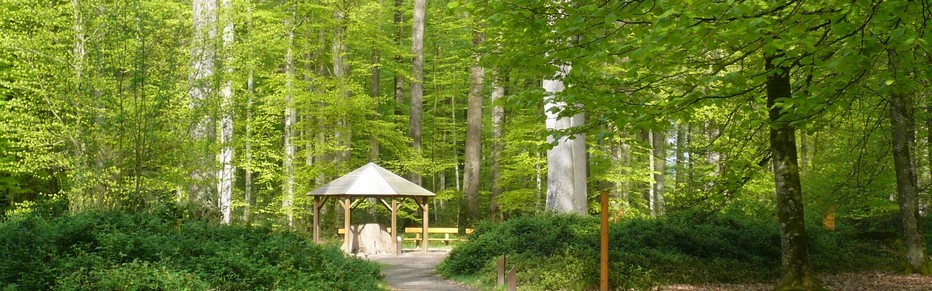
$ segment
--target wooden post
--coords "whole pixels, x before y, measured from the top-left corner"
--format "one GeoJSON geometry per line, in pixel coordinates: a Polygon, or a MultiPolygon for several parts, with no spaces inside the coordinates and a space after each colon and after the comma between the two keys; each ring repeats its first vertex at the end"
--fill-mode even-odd
{"type": "Polygon", "coordinates": [[[400,246],[401,242],[398,240],[397,233],[397,213],[399,206],[398,202],[395,198],[391,198],[391,232],[394,250],[397,256],[400,252],[400,246]]]}
{"type": "Polygon", "coordinates": [[[313,215],[313,242],[320,244],[320,239],[319,235],[320,231],[319,226],[320,215],[320,211],[322,204],[322,200],[320,196],[314,196],[313,215]]]}
{"type": "Polygon", "coordinates": [[[608,195],[607,191],[602,191],[600,196],[601,204],[601,210],[600,217],[601,215],[600,254],[600,291],[609,291],[608,272],[608,264],[609,260],[608,255],[609,254],[608,249],[609,245],[608,236],[608,232],[609,228],[608,223],[608,195]]]}
{"type": "Polygon", "coordinates": [[[429,213],[427,201],[427,197],[423,197],[416,200],[421,207],[423,220],[422,231],[423,236],[422,237],[423,242],[422,245],[422,251],[426,253],[428,250],[428,244],[429,238],[428,240],[429,235],[428,230],[429,213]]]}
{"type": "Polygon", "coordinates": [[[350,228],[351,222],[352,201],[350,197],[345,197],[341,200],[341,204],[344,209],[344,227],[345,231],[344,238],[344,243],[346,247],[345,251],[348,253],[352,253],[352,241],[351,232],[352,232],[350,228]]]}
{"type": "Polygon", "coordinates": [[[500,286],[504,286],[505,284],[505,266],[506,262],[505,255],[503,255],[499,257],[497,264],[497,285],[500,286]]]}
{"type": "Polygon", "coordinates": [[[512,267],[508,273],[507,280],[507,290],[510,291],[515,291],[518,289],[516,288],[517,284],[516,271],[515,267],[512,267]]]}

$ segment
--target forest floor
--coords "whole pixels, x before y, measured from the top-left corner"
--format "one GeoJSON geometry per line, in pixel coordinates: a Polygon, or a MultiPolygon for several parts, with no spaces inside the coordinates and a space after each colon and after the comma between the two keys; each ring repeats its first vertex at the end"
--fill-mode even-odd
{"type": "MultiPolygon", "coordinates": [[[[823,286],[831,290],[932,290],[932,277],[917,275],[918,274],[906,275],[878,272],[870,272],[866,273],[850,273],[830,275],[822,275],[818,277],[823,284],[823,286]]],[[[661,290],[681,290],[685,291],[712,290],[773,290],[773,284],[711,284],[709,285],[669,285],[658,288],[661,290]]]]}
{"type": "Polygon", "coordinates": [[[469,288],[441,278],[435,272],[436,266],[448,255],[448,250],[432,250],[426,253],[415,251],[405,252],[401,255],[370,255],[366,259],[380,263],[382,266],[382,272],[385,276],[385,281],[391,286],[392,290],[432,290],[449,291],[470,290],[469,288]]]}

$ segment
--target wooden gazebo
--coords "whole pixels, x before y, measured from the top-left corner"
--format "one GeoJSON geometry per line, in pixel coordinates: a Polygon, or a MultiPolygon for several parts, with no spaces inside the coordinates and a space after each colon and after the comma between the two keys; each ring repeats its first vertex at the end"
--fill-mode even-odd
{"type": "Polygon", "coordinates": [[[334,197],[344,209],[344,243],[352,242],[350,227],[351,223],[351,212],[363,198],[375,198],[391,211],[391,232],[393,249],[398,249],[397,214],[399,207],[398,201],[410,197],[421,209],[423,220],[422,233],[426,235],[421,247],[425,253],[428,247],[426,236],[428,232],[428,198],[435,196],[435,194],[377,165],[371,162],[308,193],[308,196],[314,196],[313,215],[313,237],[315,244],[320,242],[320,232],[319,225],[320,209],[330,197],[334,197]]]}

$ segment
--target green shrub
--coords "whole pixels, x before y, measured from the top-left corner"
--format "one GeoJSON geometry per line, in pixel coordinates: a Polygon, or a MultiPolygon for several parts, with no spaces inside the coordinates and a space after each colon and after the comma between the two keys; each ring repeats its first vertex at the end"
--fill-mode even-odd
{"type": "Polygon", "coordinates": [[[0,284],[26,290],[53,289],[150,289],[174,290],[179,286],[197,289],[250,290],[259,289],[358,290],[377,289],[381,280],[378,265],[363,260],[347,257],[336,248],[319,246],[294,233],[275,231],[269,228],[242,226],[222,226],[197,220],[197,215],[190,215],[186,209],[166,207],[138,213],[108,212],[89,212],[66,216],[52,217],[27,214],[9,218],[0,225],[0,284]]]}
{"type": "MultiPolygon", "coordinates": [[[[610,224],[610,284],[620,289],[643,289],[666,283],[732,283],[772,281],[780,276],[781,258],[779,230],[775,221],[762,221],[724,215],[709,216],[685,213],[677,213],[654,219],[630,219],[610,224]]],[[[542,290],[595,288],[598,283],[598,240],[599,222],[595,217],[543,215],[515,218],[499,224],[482,223],[468,242],[456,247],[438,268],[438,272],[449,277],[474,276],[480,283],[494,285],[496,258],[505,253],[508,259],[508,268],[515,266],[519,273],[519,284],[528,288],[542,290]]],[[[808,225],[813,266],[820,271],[836,272],[857,271],[886,268],[895,256],[888,247],[875,241],[858,239],[858,232],[853,229],[840,229],[834,232],[823,230],[817,225],[808,225]]]]}

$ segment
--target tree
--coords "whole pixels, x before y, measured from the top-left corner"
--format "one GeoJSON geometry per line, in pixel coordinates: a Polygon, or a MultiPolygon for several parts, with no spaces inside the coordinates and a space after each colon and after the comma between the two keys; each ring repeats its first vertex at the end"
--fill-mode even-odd
{"type": "MultiPolygon", "coordinates": [[[[409,116],[409,136],[411,139],[411,147],[419,156],[421,152],[421,135],[422,131],[421,126],[423,104],[423,71],[424,57],[423,53],[424,35],[424,24],[426,9],[426,0],[414,0],[414,14],[412,26],[412,74],[414,78],[411,87],[410,109],[409,116]]],[[[422,185],[421,176],[416,171],[412,171],[409,178],[414,184],[422,185]]]]}
{"type": "Polygon", "coordinates": [[[191,84],[189,108],[193,111],[196,119],[190,133],[192,139],[201,143],[201,150],[206,151],[196,157],[195,165],[190,173],[192,182],[189,188],[189,199],[195,202],[206,204],[210,199],[211,192],[205,183],[212,180],[212,175],[208,170],[211,165],[212,156],[207,153],[209,139],[215,135],[207,104],[212,93],[212,80],[214,72],[214,66],[216,51],[213,43],[216,37],[216,1],[204,0],[194,0],[193,5],[193,38],[191,56],[191,84]]]}
{"type": "MultiPolygon", "coordinates": [[[[474,56],[473,64],[470,70],[470,78],[468,96],[468,106],[466,119],[467,125],[466,140],[464,159],[463,194],[466,198],[462,200],[465,211],[461,212],[461,223],[464,227],[470,225],[472,221],[479,218],[479,199],[480,174],[482,123],[482,94],[484,75],[484,69],[480,63],[481,56],[477,52],[474,56]]],[[[483,43],[485,38],[480,25],[477,21],[472,44],[477,47],[483,43]]]]}
{"type": "MultiPolygon", "coordinates": [[[[560,213],[586,213],[587,209],[587,159],[584,133],[566,137],[548,137],[548,142],[555,145],[547,151],[547,165],[548,169],[546,209],[560,213]]],[[[545,104],[545,112],[547,116],[546,128],[551,131],[569,130],[583,125],[585,117],[582,113],[578,113],[571,117],[562,117],[563,111],[569,106],[564,102],[555,101],[555,95],[563,91],[565,87],[563,79],[570,72],[571,67],[567,65],[560,65],[553,80],[543,80],[543,87],[547,94],[544,98],[545,104]]]]}
{"type": "Polygon", "coordinates": [[[233,7],[232,0],[222,0],[220,9],[222,17],[220,21],[224,26],[222,33],[222,46],[225,56],[221,59],[225,72],[226,78],[220,90],[221,103],[220,110],[220,140],[221,150],[219,154],[220,168],[218,175],[219,208],[221,213],[221,222],[228,225],[231,219],[232,209],[233,176],[235,171],[232,164],[234,154],[232,141],[233,135],[233,97],[232,78],[233,66],[232,62],[233,56],[234,27],[233,18],[233,7]]]}
{"type": "Polygon", "coordinates": [[[503,131],[505,114],[502,102],[505,93],[504,82],[501,72],[497,69],[492,71],[492,89],[489,100],[491,105],[491,122],[492,132],[490,161],[490,192],[491,192],[489,209],[490,217],[494,220],[501,220],[504,218],[497,200],[501,195],[503,191],[502,182],[502,153],[504,145],[503,142],[503,131]]]}
{"type": "Polygon", "coordinates": [[[769,72],[766,84],[767,105],[770,109],[769,113],[770,127],[770,143],[773,156],[773,174],[776,187],[777,205],[777,215],[780,222],[781,234],[782,263],[784,271],[783,277],[778,285],[778,289],[785,290],[793,290],[798,289],[811,290],[820,288],[811,269],[809,262],[809,254],[805,226],[801,185],[799,175],[795,130],[785,118],[788,113],[776,102],[792,97],[790,77],[790,67],[775,60],[784,57],[782,52],[765,55],[766,68],[769,72]]]}
{"type": "Polygon", "coordinates": [[[284,56],[285,86],[284,87],[284,102],[285,106],[284,115],[284,155],[282,159],[284,174],[282,189],[283,195],[281,199],[284,212],[288,226],[291,227],[294,223],[294,213],[293,209],[294,199],[295,171],[294,167],[295,151],[295,131],[294,127],[297,119],[297,113],[294,102],[294,91],[295,67],[294,52],[295,24],[297,17],[297,9],[296,5],[293,1],[290,10],[290,14],[285,17],[284,21],[287,44],[284,56]]]}

